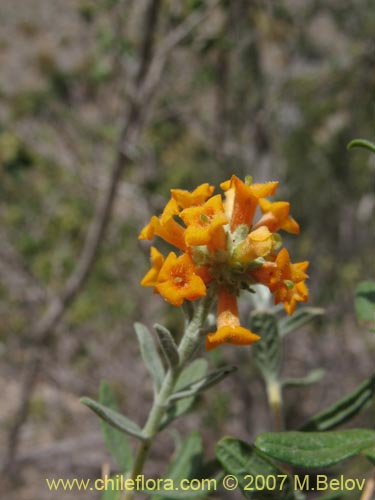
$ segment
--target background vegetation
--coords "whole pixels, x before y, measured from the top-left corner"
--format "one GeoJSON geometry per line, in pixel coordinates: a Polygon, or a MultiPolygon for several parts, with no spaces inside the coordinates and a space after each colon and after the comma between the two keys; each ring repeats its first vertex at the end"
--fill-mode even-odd
{"type": "MultiPolygon", "coordinates": [[[[0,5],[0,315],[0,386],[4,403],[0,405],[1,447],[7,472],[3,485],[9,499],[53,498],[44,485],[45,475],[97,477],[108,458],[95,417],[77,402],[81,394],[96,395],[101,377],[126,390],[118,393],[124,408],[142,421],[151,390],[139,358],[132,328],[133,320],[165,322],[176,332],[181,320],[161,300],[138,286],[147,266],[148,248],[137,240],[138,231],[151,215],[161,209],[172,187],[189,189],[205,181],[217,185],[234,173],[239,176],[252,175],[255,181],[280,180],[279,198],[291,200],[293,214],[301,226],[301,236],[284,238],[296,261],[310,259],[311,305],[327,308],[327,315],[311,329],[290,340],[284,373],[295,376],[322,365],[326,370],[324,381],[309,390],[307,399],[298,407],[299,389],[285,393],[287,419],[290,426],[352,388],[374,369],[375,336],[354,323],[353,292],[360,280],[374,278],[375,157],[362,150],[347,151],[346,144],[355,137],[373,138],[374,114],[375,13],[371,0],[282,1],[116,0],[1,0],[0,5]],[[96,240],[86,236],[91,221],[98,223],[102,199],[111,201],[96,240]],[[17,470],[17,488],[9,485],[11,471],[17,470]],[[108,198],[108,179],[113,180],[112,198],[108,198]]],[[[229,346],[211,354],[212,364],[224,359],[241,367],[238,372],[204,400],[186,427],[204,426],[208,446],[226,432],[248,439],[269,426],[261,384],[250,361],[249,351],[229,346]]],[[[172,451],[172,438],[166,435],[150,474],[160,473],[159,462],[172,451]]],[[[363,418],[373,422],[374,407],[363,418]]],[[[79,493],[79,498],[93,498],[92,494],[79,493]]]]}

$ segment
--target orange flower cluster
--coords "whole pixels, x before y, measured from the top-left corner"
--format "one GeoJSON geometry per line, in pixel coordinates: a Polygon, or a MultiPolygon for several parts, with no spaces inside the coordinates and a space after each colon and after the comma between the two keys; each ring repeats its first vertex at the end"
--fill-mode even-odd
{"type": "Polygon", "coordinates": [[[308,292],[305,282],[308,262],[291,263],[288,252],[285,248],[276,253],[281,246],[281,236],[276,232],[281,229],[294,234],[299,234],[299,225],[290,215],[290,204],[283,201],[271,202],[266,198],[275,194],[279,182],[255,184],[248,177],[244,182],[235,176],[230,179],[220,185],[226,196],[224,202],[221,195],[213,195],[214,187],[206,183],[199,186],[192,192],[176,189],[171,189],[171,197],[160,217],[153,216],[140,233],[139,238],[151,240],[154,236],[159,236],[182,252],[178,255],[173,251],[165,258],[155,247],[151,247],[151,267],[140,284],[151,287],[173,305],[181,306],[185,300],[193,301],[206,295],[208,286],[215,287],[218,295],[218,310],[217,331],[208,334],[206,341],[207,351],[225,342],[240,345],[249,345],[259,339],[257,335],[240,325],[237,303],[237,297],[242,289],[251,289],[251,285],[259,283],[267,286],[274,295],[276,304],[282,302],[288,314],[293,314],[297,302],[307,302],[308,292]],[[254,221],[258,209],[261,214],[258,220],[254,221]]]}

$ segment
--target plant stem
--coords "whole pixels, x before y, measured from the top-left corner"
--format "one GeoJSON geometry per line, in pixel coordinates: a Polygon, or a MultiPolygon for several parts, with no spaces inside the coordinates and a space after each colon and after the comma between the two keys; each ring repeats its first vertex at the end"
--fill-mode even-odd
{"type": "Polygon", "coordinates": [[[278,432],[284,430],[283,400],[282,395],[282,390],[280,382],[277,380],[267,380],[267,396],[269,405],[273,415],[274,426],[274,430],[278,432]]]}
{"type": "MultiPolygon", "coordinates": [[[[192,319],[188,325],[181,340],[178,350],[180,359],[178,367],[174,369],[169,369],[166,374],[159,392],[155,398],[143,431],[148,438],[142,442],[137,452],[132,470],[128,478],[134,480],[142,473],[144,466],[155,438],[158,433],[161,421],[166,411],[168,398],[172,395],[178,378],[181,372],[187,364],[201,342],[201,331],[211,307],[213,300],[213,295],[212,290],[208,290],[205,298],[201,300],[192,319]]],[[[125,500],[132,500],[135,496],[135,491],[126,491],[122,498],[125,500]]]]}

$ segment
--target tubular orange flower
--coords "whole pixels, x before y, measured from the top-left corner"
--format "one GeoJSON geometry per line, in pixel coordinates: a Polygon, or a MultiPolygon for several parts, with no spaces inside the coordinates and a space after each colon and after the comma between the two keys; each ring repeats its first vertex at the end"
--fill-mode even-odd
{"type": "Polygon", "coordinates": [[[143,228],[139,236],[139,239],[144,239],[151,240],[156,235],[180,249],[184,251],[186,247],[184,239],[184,228],[174,220],[174,216],[179,215],[179,210],[176,200],[171,199],[167,204],[162,214],[159,218],[155,216],[152,217],[148,225],[143,228]]]}
{"type": "Polygon", "coordinates": [[[288,251],[284,248],[279,253],[276,258],[275,262],[268,262],[258,269],[251,272],[251,275],[257,279],[261,283],[269,287],[270,291],[275,295],[275,304],[283,302],[285,309],[289,315],[293,314],[297,302],[306,302],[308,299],[308,290],[304,282],[308,276],[305,272],[309,264],[307,261],[291,264],[288,251]]]}
{"type": "Polygon", "coordinates": [[[215,188],[207,183],[204,183],[197,187],[194,191],[190,192],[185,190],[179,189],[171,189],[171,193],[172,197],[177,203],[180,208],[183,209],[203,204],[212,194],[215,188]]]}
{"type": "Polygon", "coordinates": [[[275,303],[283,302],[284,307],[286,311],[289,315],[293,314],[295,310],[297,302],[307,302],[308,298],[308,289],[304,281],[294,284],[292,289],[286,288],[280,288],[275,294],[275,303]]]}
{"type": "Polygon", "coordinates": [[[187,208],[180,213],[181,218],[187,227],[185,231],[185,242],[187,246],[191,246],[206,245],[210,243],[213,236],[217,237],[218,229],[228,222],[224,212],[224,208],[222,202],[221,195],[216,195],[211,198],[204,204],[200,206],[187,208]]]}
{"type": "Polygon", "coordinates": [[[160,270],[164,262],[164,257],[155,247],[151,247],[151,260],[152,266],[150,270],[146,274],[142,280],[141,283],[142,286],[156,286],[160,270]]]}
{"type": "Polygon", "coordinates": [[[262,226],[257,229],[249,233],[246,239],[237,246],[233,253],[234,259],[242,264],[249,263],[259,257],[263,257],[271,252],[275,245],[275,241],[273,236],[269,229],[265,226],[262,226]]]}
{"type": "Polygon", "coordinates": [[[232,295],[223,287],[221,287],[218,298],[218,308],[217,331],[213,333],[208,333],[206,340],[206,350],[211,350],[224,343],[229,343],[237,345],[250,345],[261,338],[249,330],[240,326],[240,323],[236,296],[232,295]]]}
{"type": "Polygon", "coordinates": [[[206,295],[206,287],[204,282],[201,277],[196,274],[195,270],[195,266],[189,254],[184,254],[178,257],[172,251],[166,259],[159,272],[155,289],[169,302],[175,306],[181,306],[185,299],[192,301],[197,299],[206,295]]]}
{"type": "Polygon", "coordinates": [[[231,231],[234,231],[239,225],[244,224],[249,227],[252,225],[259,198],[271,195],[275,193],[278,183],[279,182],[271,182],[264,184],[246,184],[237,177],[234,174],[231,179],[221,184],[221,188],[226,191],[225,212],[230,222],[231,231]]]}
{"type": "Polygon", "coordinates": [[[271,202],[263,197],[259,202],[260,207],[264,215],[263,216],[254,227],[255,229],[258,227],[264,226],[268,227],[271,232],[275,232],[281,229],[294,234],[299,234],[300,230],[298,223],[289,215],[290,207],[290,203],[281,201],[277,202],[271,202]]]}

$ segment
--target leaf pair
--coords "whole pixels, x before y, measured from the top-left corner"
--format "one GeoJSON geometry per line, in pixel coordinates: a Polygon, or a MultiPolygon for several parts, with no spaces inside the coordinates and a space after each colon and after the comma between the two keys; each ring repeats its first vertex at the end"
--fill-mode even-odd
{"type": "MultiPolygon", "coordinates": [[[[146,367],[153,380],[155,393],[158,393],[165,377],[165,370],[161,359],[153,338],[150,332],[146,326],[140,323],[135,323],[134,326],[141,352],[142,357],[146,367]]],[[[179,361],[178,349],[172,336],[168,329],[160,325],[155,325],[155,329],[158,335],[160,346],[170,368],[173,369],[177,368],[179,361]]]]}

